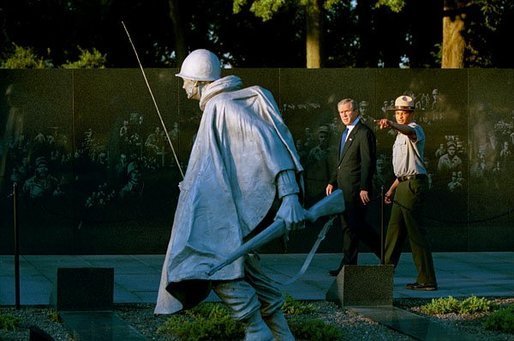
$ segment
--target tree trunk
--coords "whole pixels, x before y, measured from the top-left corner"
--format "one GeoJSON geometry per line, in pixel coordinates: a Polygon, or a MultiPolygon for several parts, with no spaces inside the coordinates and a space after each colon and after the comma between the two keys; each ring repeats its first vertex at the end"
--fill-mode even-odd
{"type": "Polygon", "coordinates": [[[182,14],[180,10],[180,0],[168,0],[169,8],[169,16],[172,22],[173,26],[173,30],[175,37],[175,51],[176,55],[177,67],[181,65],[186,56],[187,52],[184,35],[184,29],[182,21],[182,14]]]}
{"type": "Polygon", "coordinates": [[[306,7],[306,62],[307,68],[321,68],[320,55],[320,41],[321,21],[320,8],[318,0],[309,0],[309,1],[306,7]]]}
{"type": "Polygon", "coordinates": [[[466,15],[465,10],[468,0],[444,0],[443,23],[443,33],[442,56],[441,68],[463,68],[466,43],[462,33],[465,28],[465,19],[466,15]]]}

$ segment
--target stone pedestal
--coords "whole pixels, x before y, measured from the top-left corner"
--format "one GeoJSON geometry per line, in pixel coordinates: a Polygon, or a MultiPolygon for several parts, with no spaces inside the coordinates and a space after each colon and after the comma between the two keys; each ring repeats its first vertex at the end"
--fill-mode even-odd
{"type": "Polygon", "coordinates": [[[392,305],[393,301],[393,285],[394,267],[391,265],[345,265],[342,269],[327,292],[326,295],[326,300],[331,301],[343,306],[377,306],[392,305]]]}
{"type": "Polygon", "coordinates": [[[82,268],[58,268],[56,282],[51,300],[58,310],[65,311],[82,311],[111,310],[113,306],[114,276],[114,268],[96,268],[84,267],[82,268]]]}

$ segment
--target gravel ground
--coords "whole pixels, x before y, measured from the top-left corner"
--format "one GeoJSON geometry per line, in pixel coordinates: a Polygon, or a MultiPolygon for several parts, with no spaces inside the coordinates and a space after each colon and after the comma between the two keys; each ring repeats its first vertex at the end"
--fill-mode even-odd
{"type": "MultiPolygon", "coordinates": [[[[316,308],[317,312],[313,314],[313,318],[320,318],[326,322],[340,327],[343,333],[343,340],[414,340],[411,338],[361,316],[337,307],[335,304],[326,302],[312,302],[316,308]]],[[[14,331],[0,330],[0,340],[29,340],[28,326],[36,326],[49,334],[56,340],[73,340],[70,334],[59,321],[54,310],[48,307],[22,307],[19,311],[11,307],[0,307],[0,315],[9,314],[18,317],[22,322],[22,327],[14,331]]],[[[138,304],[136,305],[116,305],[115,309],[119,316],[138,330],[149,340],[167,340],[156,333],[157,328],[165,322],[166,316],[154,317],[153,312],[153,305],[138,304]]],[[[502,334],[485,330],[482,326],[483,315],[474,315],[464,316],[452,314],[442,316],[429,317],[433,320],[448,326],[456,327],[466,333],[476,335],[478,340],[491,340],[495,341],[506,340],[514,340],[514,334],[502,334]]],[[[419,314],[419,306],[430,301],[407,299],[405,300],[396,300],[395,305],[419,314]]],[[[498,304],[514,304],[514,298],[495,299],[498,304]]]]}

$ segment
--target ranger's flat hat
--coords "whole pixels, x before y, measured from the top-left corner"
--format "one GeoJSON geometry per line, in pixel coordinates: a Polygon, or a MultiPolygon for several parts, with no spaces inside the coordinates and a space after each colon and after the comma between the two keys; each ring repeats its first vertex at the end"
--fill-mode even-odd
{"type": "Polygon", "coordinates": [[[399,110],[410,111],[414,111],[415,108],[413,99],[409,96],[403,95],[397,98],[396,98],[394,106],[389,108],[388,110],[394,111],[399,110]]]}

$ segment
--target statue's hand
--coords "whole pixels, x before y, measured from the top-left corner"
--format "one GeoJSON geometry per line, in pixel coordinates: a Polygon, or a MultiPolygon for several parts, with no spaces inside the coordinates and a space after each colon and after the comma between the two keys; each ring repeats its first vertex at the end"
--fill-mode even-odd
{"type": "Polygon", "coordinates": [[[275,219],[281,219],[283,220],[288,231],[298,229],[304,228],[304,223],[303,223],[306,218],[305,211],[299,202],[297,194],[292,194],[283,197],[281,205],[276,215],[275,219]]]}

